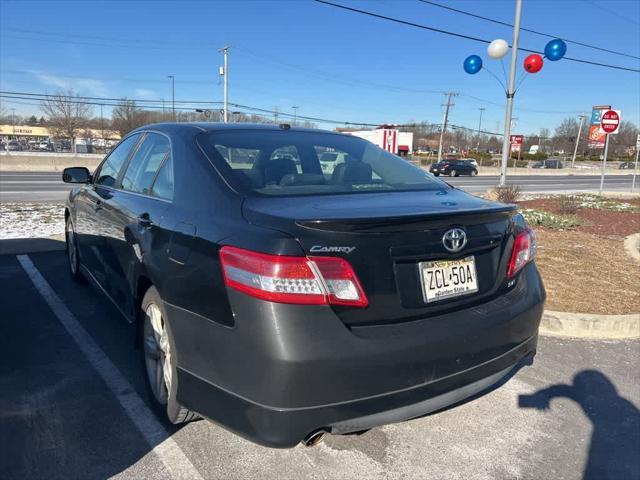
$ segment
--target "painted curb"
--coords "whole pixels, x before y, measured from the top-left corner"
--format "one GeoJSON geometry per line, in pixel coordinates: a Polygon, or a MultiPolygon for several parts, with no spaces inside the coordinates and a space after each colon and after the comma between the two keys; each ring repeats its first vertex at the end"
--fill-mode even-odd
{"type": "Polygon", "coordinates": [[[625,315],[603,315],[561,312],[545,310],[540,325],[540,335],[595,339],[635,339],[640,338],[640,313],[625,315]]]}
{"type": "Polygon", "coordinates": [[[624,248],[626,253],[632,258],[640,262],[640,233],[637,233],[627,236],[624,241],[624,248]]]}

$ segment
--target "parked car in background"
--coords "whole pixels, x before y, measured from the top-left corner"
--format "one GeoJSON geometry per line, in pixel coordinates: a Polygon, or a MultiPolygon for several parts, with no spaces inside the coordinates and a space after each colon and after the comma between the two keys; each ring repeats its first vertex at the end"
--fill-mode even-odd
{"type": "Polygon", "coordinates": [[[17,141],[16,140],[12,140],[8,142],[7,147],[7,151],[22,151],[23,149],[22,145],[17,141]]]}
{"type": "Polygon", "coordinates": [[[473,165],[470,161],[457,159],[455,160],[445,160],[432,164],[429,171],[436,176],[443,175],[455,176],[464,175],[475,176],[478,172],[477,167],[473,165]]]}
{"type": "Polygon", "coordinates": [[[635,167],[635,162],[633,161],[626,161],[628,162],[624,162],[620,163],[619,168],[620,169],[634,169],[635,167]]]}
{"type": "Polygon", "coordinates": [[[126,319],[135,325],[149,401],[162,420],[178,424],[203,416],[251,440],[271,447],[292,447],[301,442],[312,446],[326,433],[345,434],[419,417],[470,398],[505,380],[534,357],[546,293],[534,261],[536,238],[515,207],[475,197],[450,185],[373,144],[355,136],[280,125],[163,123],[140,128],[128,134],[92,173],[81,167],[64,169],[63,181],[76,184],[69,194],[64,213],[68,266],[73,279],[88,279],[115,304],[126,319]],[[331,151],[343,154],[330,172],[322,172],[320,156],[331,151]],[[254,154],[254,163],[232,153],[240,151],[254,154]]]}
{"type": "Polygon", "coordinates": [[[43,151],[52,151],[52,145],[48,142],[40,142],[38,145],[38,150],[43,151]]]}
{"type": "Polygon", "coordinates": [[[467,158],[469,157],[461,159],[461,160],[469,162],[472,165],[477,169],[478,168],[478,164],[477,160],[476,160],[472,158],[467,158]]]}
{"type": "Polygon", "coordinates": [[[543,160],[535,162],[532,166],[532,168],[541,169],[560,169],[564,168],[564,165],[560,159],[546,159],[548,160],[543,160]]]}

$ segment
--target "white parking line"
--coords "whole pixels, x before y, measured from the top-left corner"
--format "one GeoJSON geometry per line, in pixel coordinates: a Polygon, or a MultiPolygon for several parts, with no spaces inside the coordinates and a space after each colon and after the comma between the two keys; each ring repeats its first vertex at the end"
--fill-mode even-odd
{"type": "Polygon", "coordinates": [[[18,255],[17,259],[37,289],[62,325],[74,340],[79,348],[120,403],[126,413],[136,427],[145,438],[153,451],[162,462],[174,479],[203,479],[200,474],[178,445],[169,435],[165,429],[154,416],[134,389],[57,295],[32,262],[28,255],[18,255]]]}

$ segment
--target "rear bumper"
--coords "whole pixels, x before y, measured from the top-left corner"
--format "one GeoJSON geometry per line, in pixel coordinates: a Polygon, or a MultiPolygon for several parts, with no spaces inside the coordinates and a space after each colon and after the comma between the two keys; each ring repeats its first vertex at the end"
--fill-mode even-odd
{"type": "Polygon", "coordinates": [[[178,401],[185,406],[257,443],[274,447],[292,447],[313,431],[322,428],[335,433],[345,433],[417,417],[456,403],[489,387],[535,354],[538,328],[543,308],[544,290],[534,264],[523,269],[518,283],[510,292],[481,306],[446,315],[393,325],[347,328],[328,307],[284,305],[255,300],[237,292],[229,292],[236,322],[232,329],[167,304],[178,357],[178,401]]]}

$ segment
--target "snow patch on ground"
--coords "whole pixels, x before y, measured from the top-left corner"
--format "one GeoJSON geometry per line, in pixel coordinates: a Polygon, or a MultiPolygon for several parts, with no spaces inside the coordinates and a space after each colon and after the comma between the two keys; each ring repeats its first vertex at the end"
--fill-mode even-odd
{"type": "Polygon", "coordinates": [[[45,238],[54,235],[64,233],[64,204],[20,203],[0,203],[0,239],[29,238],[45,238]]]}

